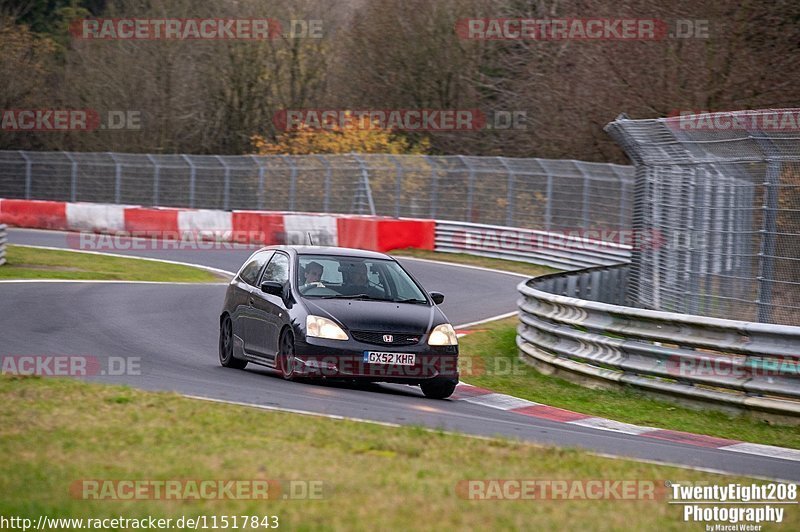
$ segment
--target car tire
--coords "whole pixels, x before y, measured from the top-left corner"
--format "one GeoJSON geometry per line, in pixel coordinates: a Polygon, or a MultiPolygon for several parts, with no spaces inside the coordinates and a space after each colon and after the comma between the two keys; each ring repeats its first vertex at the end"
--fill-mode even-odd
{"type": "Polygon", "coordinates": [[[232,322],[230,316],[225,315],[220,323],[219,346],[219,356],[220,364],[224,367],[238,369],[244,369],[247,365],[247,361],[238,359],[233,356],[233,343],[232,322]]]}
{"type": "Polygon", "coordinates": [[[294,347],[294,343],[292,335],[289,329],[284,329],[281,334],[279,342],[278,353],[276,358],[278,371],[283,379],[289,381],[295,380],[297,374],[295,370],[296,368],[294,347]]]}
{"type": "Polygon", "coordinates": [[[433,399],[444,399],[449,397],[453,394],[458,382],[441,380],[433,380],[419,385],[425,397],[433,399]]]}

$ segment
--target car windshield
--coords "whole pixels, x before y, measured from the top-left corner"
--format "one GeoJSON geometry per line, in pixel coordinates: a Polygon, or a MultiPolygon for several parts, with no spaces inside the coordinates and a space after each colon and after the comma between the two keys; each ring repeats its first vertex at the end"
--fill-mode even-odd
{"type": "Polygon", "coordinates": [[[384,259],[366,259],[353,257],[322,255],[298,255],[297,284],[302,295],[309,298],[361,299],[423,304],[427,305],[428,301],[422,290],[397,262],[384,259]]]}

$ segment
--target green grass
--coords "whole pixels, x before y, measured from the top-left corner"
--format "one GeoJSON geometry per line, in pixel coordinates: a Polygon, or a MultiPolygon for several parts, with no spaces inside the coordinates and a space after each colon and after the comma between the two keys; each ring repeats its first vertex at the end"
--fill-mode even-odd
{"type": "Polygon", "coordinates": [[[515,342],[518,319],[514,317],[475,327],[482,332],[475,332],[460,339],[462,380],[468,383],[552,406],[635,424],[696,433],[751,442],[795,448],[800,448],[800,427],[777,425],[745,416],[733,417],[721,412],[710,410],[695,410],[664,401],[651,398],[634,389],[614,391],[588,389],[559,378],[544,375],[518,359],[518,350],[515,342]]]}
{"type": "Polygon", "coordinates": [[[159,262],[107,256],[69,251],[61,251],[9,245],[6,252],[7,263],[0,267],[0,279],[49,279],[72,280],[122,280],[176,282],[219,282],[223,280],[221,276],[208,271],[193,267],[159,262]]]}
{"type": "MultiPolygon", "coordinates": [[[[183,398],[173,394],[144,392],[124,387],[90,384],[76,380],[0,376],[0,454],[0,516],[39,517],[168,517],[210,515],[278,515],[281,527],[290,530],[397,530],[503,530],[520,529],[571,530],[579,528],[685,530],[680,509],[663,501],[564,500],[478,501],[459,498],[456,488],[458,481],[486,479],[565,479],[652,480],[659,487],[666,480],[723,484],[748,480],[675,468],[593,456],[581,451],[538,447],[505,440],[478,439],[409,427],[399,428],[268,411],[183,398]],[[226,500],[221,501],[113,500],[86,500],[69,492],[71,484],[82,479],[151,480],[267,480],[322,481],[322,500],[226,500]]],[[[789,529],[800,528],[800,514],[790,508],[785,517],[789,529]]],[[[265,394],[271,379],[264,378],[265,394]]],[[[321,402],[326,388],[319,387],[321,402]]]]}
{"type": "Polygon", "coordinates": [[[401,257],[409,257],[476,266],[481,267],[519,273],[533,277],[559,271],[548,267],[529,263],[499,259],[459,253],[447,253],[411,248],[390,251],[390,255],[401,257]]]}

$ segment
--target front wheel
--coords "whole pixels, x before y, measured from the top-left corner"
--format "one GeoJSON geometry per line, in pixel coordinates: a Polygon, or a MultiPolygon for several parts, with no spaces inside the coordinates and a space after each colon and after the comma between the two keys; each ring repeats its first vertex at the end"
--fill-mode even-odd
{"type": "Polygon", "coordinates": [[[291,332],[286,328],[281,334],[279,344],[279,351],[277,355],[277,368],[283,378],[288,381],[296,379],[296,363],[294,347],[294,343],[291,332]]]}
{"type": "Polygon", "coordinates": [[[457,385],[458,382],[437,380],[431,381],[420,384],[420,387],[425,397],[433,399],[444,399],[452,395],[457,385]]]}
{"type": "Polygon", "coordinates": [[[233,353],[233,343],[232,322],[230,316],[225,315],[220,324],[219,345],[219,356],[220,364],[224,367],[238,369],[244,369],[247,365],[247,361],[234,358],[233,353]]]}

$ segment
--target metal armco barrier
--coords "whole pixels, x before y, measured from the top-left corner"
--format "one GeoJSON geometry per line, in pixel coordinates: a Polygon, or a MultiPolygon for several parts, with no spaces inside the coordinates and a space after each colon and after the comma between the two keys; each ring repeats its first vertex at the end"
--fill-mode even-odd
{"type": "Polygon", "coordinates": [[[624,243],[623,231],[568,231],[564,233],[540,231],[512,227],[436,220],[435,251],[460,253],[533,263],[568,270],[593,266],[602,266],[629,263],[631,255],[631,245],[624,243]]]}
{"type": "Polygon", "coordinates": [[[6,260],[6,250],[7,236],[6,225],[0,223],[0,265],[5,264],[6,260]]]}
{"type": "Polygon", "coordinates": [[[629,264],[546,275],[520,283],[520,322],[516,341],[522,359],[548,371],[559,372],[582,379],[634,386],[649,391],[696,401],[703,401],[740,409],[795,416],[800,415],[800,327],[737,321],[627,307],[624,304],[629,264]]]}

